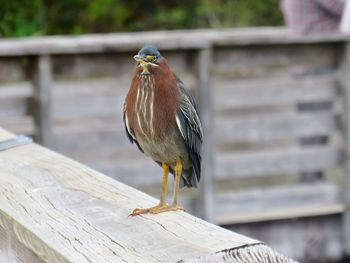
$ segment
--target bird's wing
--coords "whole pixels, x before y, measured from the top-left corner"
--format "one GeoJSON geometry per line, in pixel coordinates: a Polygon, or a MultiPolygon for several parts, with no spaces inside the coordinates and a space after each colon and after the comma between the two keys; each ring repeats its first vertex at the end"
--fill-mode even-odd
{"type": "Polygon", "coordinates": [[[180,90],[180,109],[176,117],[176,121],[179,129],[187,147],[189,155],[193,165],[196,177],[197,183],[199,182],[201,171],[201,147],[203,139],[203,135],[202,128],[200,120],[198,113],[198,109],[196,103],[194,99],[184,88],[182,82],[178,79],[178,86],[180,90]]]}
{"type": "Polygon", "coordinates": [[[143,149],[140,146],[131,128],[130,127],[128,117],[127,117],[125,104],[124,103],[123,112],[123,120],[127,136],[130,142],[132,143],[136,142],[135,143],[141,152],[144,153],[143,149]]]}

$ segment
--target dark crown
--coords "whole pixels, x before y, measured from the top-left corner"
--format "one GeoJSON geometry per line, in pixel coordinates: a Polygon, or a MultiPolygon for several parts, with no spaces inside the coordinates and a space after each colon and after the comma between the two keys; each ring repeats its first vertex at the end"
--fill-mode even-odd
{"type": "Polygon", "coordinates": [[[152,45],[150,45],[143,47],[138,53],[138,55],[142,55],[144,56],[148,55],[152,55],[157,57],[157,59],[161,58],[161,54],[160,53],[156,47],[152,45]]]}

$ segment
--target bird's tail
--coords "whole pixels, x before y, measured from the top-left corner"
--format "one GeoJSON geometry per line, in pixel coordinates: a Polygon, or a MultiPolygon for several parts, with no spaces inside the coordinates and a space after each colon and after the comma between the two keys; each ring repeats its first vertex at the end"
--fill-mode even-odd
{"type": "Polygon", "coordinates": [[[180,187],[187,187],[191,188],[192,187],[197,188],[198,186],[198,181],[194,167],[192,167],[188,170],[184,170],[180,181],[180,187]]]}

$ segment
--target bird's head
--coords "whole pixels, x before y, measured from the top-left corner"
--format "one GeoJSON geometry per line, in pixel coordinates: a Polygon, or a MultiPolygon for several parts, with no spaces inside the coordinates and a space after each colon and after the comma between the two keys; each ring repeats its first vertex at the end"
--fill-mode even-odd
{"type": "Polygon", "coordinates": [[[156,47],[149,45],[151,46],[146,46],[141,49],[134,57],[138,64],[138,66],[142,67],[143,71],[142,73],[149,73],[148,67],[151,66],[155,66],[155,67],[159,66],[158,62],[162,57],[160,53],[157,49],[156,47]]]}

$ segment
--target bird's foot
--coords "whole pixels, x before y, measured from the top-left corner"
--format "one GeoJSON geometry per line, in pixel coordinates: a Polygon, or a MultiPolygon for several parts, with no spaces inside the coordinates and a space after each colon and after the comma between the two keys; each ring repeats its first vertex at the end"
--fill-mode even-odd
{"type": "Polygon", "coordinates": [[[172,211],[179,211],[177,210],[185,211],[185,210],[182,206],[176,205],[159,204],[159,205],[149,208],[144,209],[140,208],[138,208],[134,209],[132,213],[128,216],[135,216],[149,213],[152,214],[158,214],[163,212],[172,211]]]}
{"type": "Polygon", "coordinates": [[[151,209],[149,212],[149,213],[154,214],[163,213],[161,212],[176,211],[185,211],[184,207],[183,207],[179,205],[165,205],[158,207],[154,207],[154,209],[151,209]]]}

